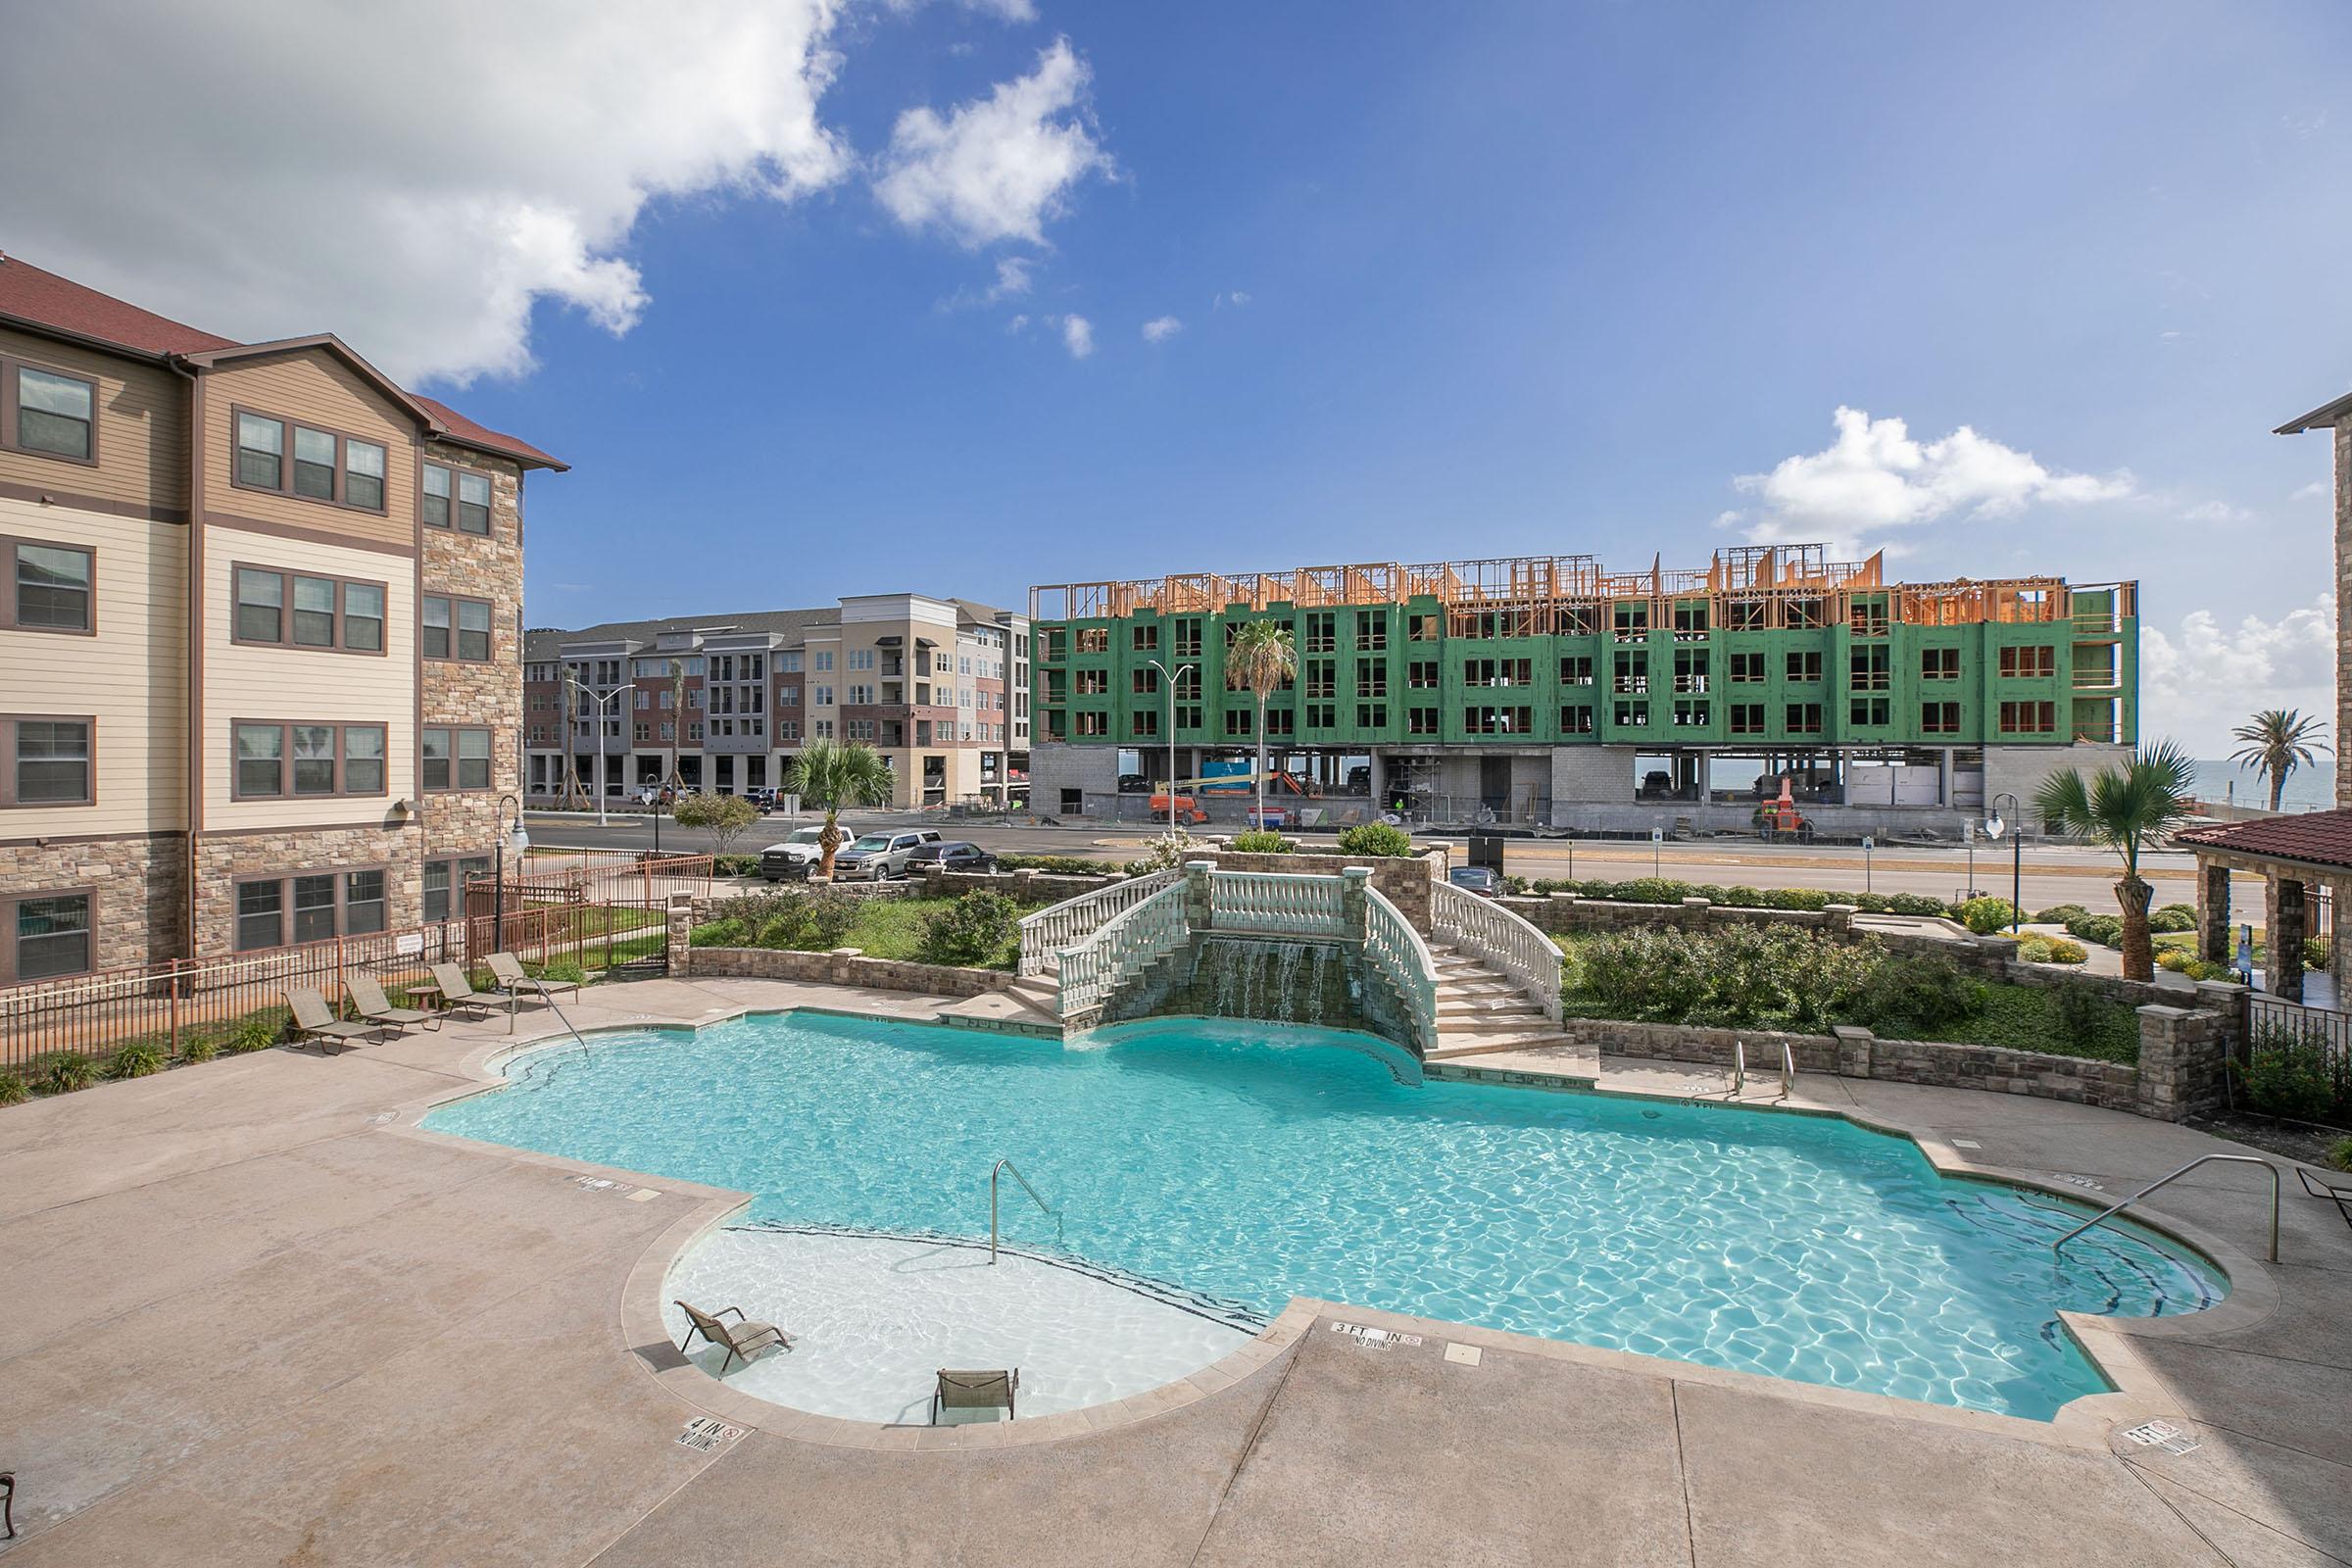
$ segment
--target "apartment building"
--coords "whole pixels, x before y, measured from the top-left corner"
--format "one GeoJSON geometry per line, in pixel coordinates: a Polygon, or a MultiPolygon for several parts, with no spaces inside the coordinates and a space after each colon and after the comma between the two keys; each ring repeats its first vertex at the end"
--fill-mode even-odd
{"type": "Polygon", "coordinates": [[[591,798],[600,784],[612,799],[676,775],[689,787],[727,795],[784,785],[791,759],[808,739],[858,741],[874,747],[894,771],[894,805],[912,807],[1004,798],[1008,786],[1024,782],[1028,763],[1028,618],[967,600],[894,593],[843,597],[830,607],[610,623],[576,630],[533,629],[526,634],[524,681],[526,784],[534,799],[591,798]]]}
{"type": "Polygon", "coordinates": [[[172,321],[20,261],[0,256],[0,984],[401,928],[449,914],[466,872],[489,865],[503,793],[519,792],[522,487],[527,472],[565,466],[546,453],[398,386],[333,334],[244,344],[172,321]]]}
{"type": "Polygon", "coordinates": [[[1282,767],[1327,795],[1363,795],[1444,823],[1490,820],[1624,832],[1686,821],[1695,828],[1746,828],[1761,791],[1787,780],[1822,826],[1865,832],[1903,825],[1950,831],[2004,793],[2025,796],[2054,766],[2105,761],[2135,739],[2136,584],[2071,585],[2057,576],[1890,584],[1881,562],[1832,563],[1822,545],[1724,549],[1701,569],[1611,571],[1585,556],[1330,567],[1033,588],[1036,805],[1068,813],[1116,808],[1120,778],[1166,778],[1172,743],[1179,777],[1200,777],[1254,751],[1255,700],[1226,685],[1225,651],[1243,624],[1271,617],[1292,629],[1299,673],[1267,703],[1264,738],[1282,767]]]}

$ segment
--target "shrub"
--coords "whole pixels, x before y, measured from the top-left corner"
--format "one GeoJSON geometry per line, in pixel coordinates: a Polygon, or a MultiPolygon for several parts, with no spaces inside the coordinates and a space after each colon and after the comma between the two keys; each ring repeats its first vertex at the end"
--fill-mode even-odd
{"type": "Polygon", "coordinates": [[[2069,919],[2063,923],[2069,935],[2082,941],[2113,948],[2121,946],[2122,922],[2120,916],[2101,914],[2086,914],[2069,919]]]}
{"type": "Polygon", "coordinates": [[[703,829],[709,833],[716,856],[726,856],[735,840],[759,821],[758,809],[750,800],[735,795],[690,795],[672,808],[672,819],[679,827],[703,829]]]}
{"type": "Polygon", "coordinates": [[[716,947],[741,947],[746,939],[746,932],[740,923],[731,919],[721,919],[700,925],[691,932],[689,941],[692,948],[716,947]]]}
{"type": "Polygon", "coordinates": [[[2152,910],[2148,916],[2149,930],[2155,934],[2167,934],[2190,932],[2197,926],[2193,906],[2180,904],[2172,904],[2152,910]]]}
{"type": "Polygon", "coordinates": [[[1823,1026],[1859,994],[1877,956],[1876,945],[1838,943],[1795,927],[1738,926],[1703,934],[1668,928],[1644,928],[1610,934],[1576,945],[1572,978],[1578,992],[1614,1017],[1740,1026],[1782,1018],[1802,1028],[1823,1026]]]}
{"type": "Polygon", "coordinates": [[[1337,848],[1345,855],[1374,858],[1407,858],[1413,853],[1409,833],[1389,824],[1376,822],[1362,824],[1343,830],[1337,837],[1337,848]]]}
{"type": "Polygon", "coordinates": [[[51,1095],[74,1092],[86,1088],[98,1078],[98,1067],[95,1059],[82,1054],[69,1051],[53,1051],[34,1057],[26,1064],[31,1087],[40,1094],[51,1095]]]}
{"type": "Polygon", "coordinates": [[[283,1009],[263,1009],[242,1019],[222,1040],[222,1049],[231,1054],[248,1054],[268,1049],[278,1044],[290,1014],[283,1009]]]}
{"type": "Polygon", "coordinates": [[[2023,961],[2044,963],[2051,961],[2052,947],[2050,938],[2038,935],[2030,935],[2023,938],[2018,945],[2016,956],[2023,961]]]}
{"type": "MultiPolygon", "coordinates": [[[[1176,868],[1189,858],[1196,858],[1204,846],[1180,828],[1159,834],[1148,842],[1145,856],[1126,863],[1124,869],[1129,876],[1142,876],[1176,868]]],[[[1000,857],[1000,865],[1008,865],[1012,857],[1000,857]]]]}
{"type": "Polygon", "coordinates": [[[1120,868],[1105,862],[1072,856],[1009,853],[997,856],[999,868],[1006,871],[1024,869],[1055,874],[1100,876],[1109,874],[1120,868]]]}
{"type": "Polygon", "coordinates": [[[24,1077],[13,1071],[0,1071],[0,1105],[12,1105],[25,1102],[31,1096],[31,1091],[24,1077]]]}
{"type": "Polygon", "coordinates": [[[2065,925],[2072,920],[2088,916],[2090,912],[2086,907],[2078,904],[2063,904],[2040,910],[2033,916],[2034,923],[2065,925]]]}
{"type": "Polygon", "coordinates": [[[2322,1042],[2286,1026],[2267,1024],[2256,1029],[2246,1061],[2231,1064],[2240,1075],[2250,1107],[2264,1114],[2301,1121],[2324,1121],[2336,1107],[2335,1086],[2322,1042]]]}
{"type": "Polygon", "coordinates": [[[220,1048],[218,1042],[210,1035],[196,1034],[183,1040],[180,1047],[180,1059],[188,1063],[201,1063],[213,1060],[219,1054],[220,1048]]]}
{"type": "Polygon", "coordinates": [[[2081,964],[2087,960],[2087,950],[2079,943],[2063,938],[2044,938],[2049,950],[2049,956],[2046,961],[2061,964],[2081,964]]]}
{"type": "Polygon", "coordinates": [[[1956,907],[1957,918],[1973,933],[1986,935],[2002,930],[2010,925],[2018,912],[2008,900],[1995,897],[1979,897],[1964,902],[1956,907]]]}
{"type": "Polygon", "coordinates": [[[981,890],[968,893],[927,917],[922,940],[922,956],[930,962],[946,964],[984,964],[1018,938],[1019,907],[1011,899],[993,891],[981,890]]]}
{"type": "Polygon", "coordinates": [[[1295,853],[1297,846],[1278,832],[1270,830],[1250,830],[1237,835],[1230,841],[1230,848],[1235,852],[1249,854],[1284,855],[1295,853]]]}
{"type": "Polygon", "coordinates": [[[147,1041],[133,1041],[122,1046],[115,1053],[106,1069],[106,1077],[122,1080],[146,1076],[163,1070],[170,1062],[164,1048],[147,1041]]]}
{"type": "Polygon", "coordinates": [[[756,854],[731,853],[713,856],[713,871],[715,875],[729,877],[757,876],[760,870],[760,857],[756,854]]]}
{"type": "Polygon", "coordinates": [[[1878,1033],[1897,1038],[1935,1038],[1935,1032],[1979,1016],[1989,1003],[1988,987],[1962,972],[1954,962],[1945,956],[1889,955],[1877,959],[1850,1009],[1878,1033]]]}
{"type": "MultiPolygon", "coordinates": [[[[2352,1138],[2338,1140],[2330,1146],[2326,1154],[2327,1163],[2336,1170],[2352,1172],[2352,1138]]],[[[0,1083],[0,1102],[5,1102],[5,1085],[0,1083]]]]}
{"type": "Polygon", "coordinates": [[[740,895],[716,906],[710,920],[690,939],[698,946],[730,940],[768,948],[821,951],[839,946],[856,922],[860,906],[859,897],[831,887],[795,887],[778,891],[740,895]],[[729,928],[723,936],[705,937],[713,926],[729,928]]]}
{"type": "Polygon", "coordinates": [[[545,981],[566,982],[576,985],[586,984],[587,976],[581,964],[574,960],[567,959],[535,965],[535,977],[545,981]]]}
{"type": "Polygon", "coordinates": [[[2327,970],[2330,957],[2329,943],[2325,939],[2314,936],[2305,939],[2303,961],[2306,969],[2327,970]]]}
{"type": "Polygon", "coordinates": [[[2062,1037],[2077,1047],[2094,1046],[2105,1032],[2112,1014],[2111,1004],[2091,987],[2071,980],[2053,988],[2050,997],[2052,1014],[2062,1037]]]}

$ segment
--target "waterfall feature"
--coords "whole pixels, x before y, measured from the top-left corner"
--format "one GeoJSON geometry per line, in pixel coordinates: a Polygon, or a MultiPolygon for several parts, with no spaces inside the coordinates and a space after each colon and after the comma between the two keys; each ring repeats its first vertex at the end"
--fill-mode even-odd
{"type": "Polygon", "coordinates": [[[1333,943],[1216,936],[1201,945],[1192,988],[1200,1011],[1213,1016],[1357,1028],[1357,984],[1333,943]]]}

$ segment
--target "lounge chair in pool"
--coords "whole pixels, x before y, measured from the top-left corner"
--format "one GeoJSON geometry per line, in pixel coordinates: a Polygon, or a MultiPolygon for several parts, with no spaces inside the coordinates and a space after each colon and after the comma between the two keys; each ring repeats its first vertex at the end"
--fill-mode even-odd
{"type": "Polygon", "coordinates": [[[403,1030],[418,1025],[440,1026],[432,1014],[420,1009],[394,1006],[390,1004],[379,983],[370,976],[354,974],[347,977],[346,985],[360,1017],[372,1024],[403,1030]]]}
{"type": "Polygon", "coordinates": [[[497,999],[496,994],[475,990],[463,967],[453,961],[431,964],[428,970],[447,1008],[467,1007],[479,1009],[485,1017],[497,999]]]}
{"type": "Polygon", "coordinates": [[[1005,1421],[1013,1419],[1019,1373],[1017,1368],[987,1370],[939,1370],[932,1407],[932,1425],[999,1420],[998,1410],[1005,1421]]]}
{"type": "Polygon", "coordinates": [[[772,1346],[790,1349],[793,1342],[784,1332],[770,1324],[746,1319],[740,1307],[724,1307],[714,1314],[705,1312],[681,1299],[674,1302],[689,1316],[690,1327],[680,1348],[682,1353],[698,1333],[710,1344],[722,1347],[727,1351],[718,1373],[722,1376],[735,1359],[739,1358],[747,1364],[758,1351],[772,1346]],[[730,1326],[721,1320],[729,1313],[735,1314],[737,1322],[730,1326]]]}
{"type": "Polygon", "coordinates": [[[535,996],[551,1001],[557,995],[579,992],[580,987],[576,982],[544,980],[531,977],[524,971],[518,958],[508,953],[493,953],[485,959],[497,989],[511,996],[535,996]]]}
{"type": "Polygon", "coordinates": [[[295,988],[284,993],[294,1023],[298,1040],[318,1040],[323,1050],[328,1041],[338,1042],[337,1054],[351,1040],[368,1035],[381,1035],[381,1026],[339,1020],[317,989],[295,988]]]}
{"type": "Polygon", "coordinates": [[[2325,1172],[2319,1172],[2316,1183],[2311,1168],[2297,1165],[2297,1174],[2306,1191],[2313,1196],[2333,1201],[2348,1224],[2352,1226],[2352,1174],[2339,1178],[2325,1172]]]}

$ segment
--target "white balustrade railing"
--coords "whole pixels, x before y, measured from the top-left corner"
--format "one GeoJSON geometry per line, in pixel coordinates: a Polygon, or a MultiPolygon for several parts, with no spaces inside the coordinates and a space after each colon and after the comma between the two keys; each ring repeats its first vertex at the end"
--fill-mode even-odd
{"type": "Polygon", "coordinates": [[[1491,900],[1472,895],[1445,881],[1432,882],[1432,927],[1435,934],[1504,974],[1521,986],[1554,1023],[1561,1019],[1561,952],[1547,935],[1521,916],[1491,900]]]}
{"type": "Polygon", "coordinates": [[[1340,937],[1349,936],[1345,911],[1343,879],[1337,876],[1216,870],[1210,876],[1210,924],[1216,931],[1278,936],[1340,937]]]}
{"type": "Polygon", "coordinates": [[[1059,1015],[1065,1018],[1100,1006],[1118,985],[1185,943],[1189,935],[1186,891],[1180,884],[1165,885],[1059,954],[1059,1015]]]}
{"type": "Polygon", "coordinates": [[[1023,918],[1019,923],[1020,941],[1019,975],[1027,976],[1043,972],[1057,952],[1081,944],[1106,924],[1163,889],[1182,881],[1182,871],[1168,870],[1129,879],[1063,901],[1023,918]]]}
{"type": "Polygon", "coordinates": [[[1425,1054],[1437,1047],[1438,1035],[1435,963],[1424,942],[1399,909],[1382,894],[1367,885],[1364,957],[1375,972],[1385,977],[1407,1007],[1416,1041],[1425,1054]]]}

